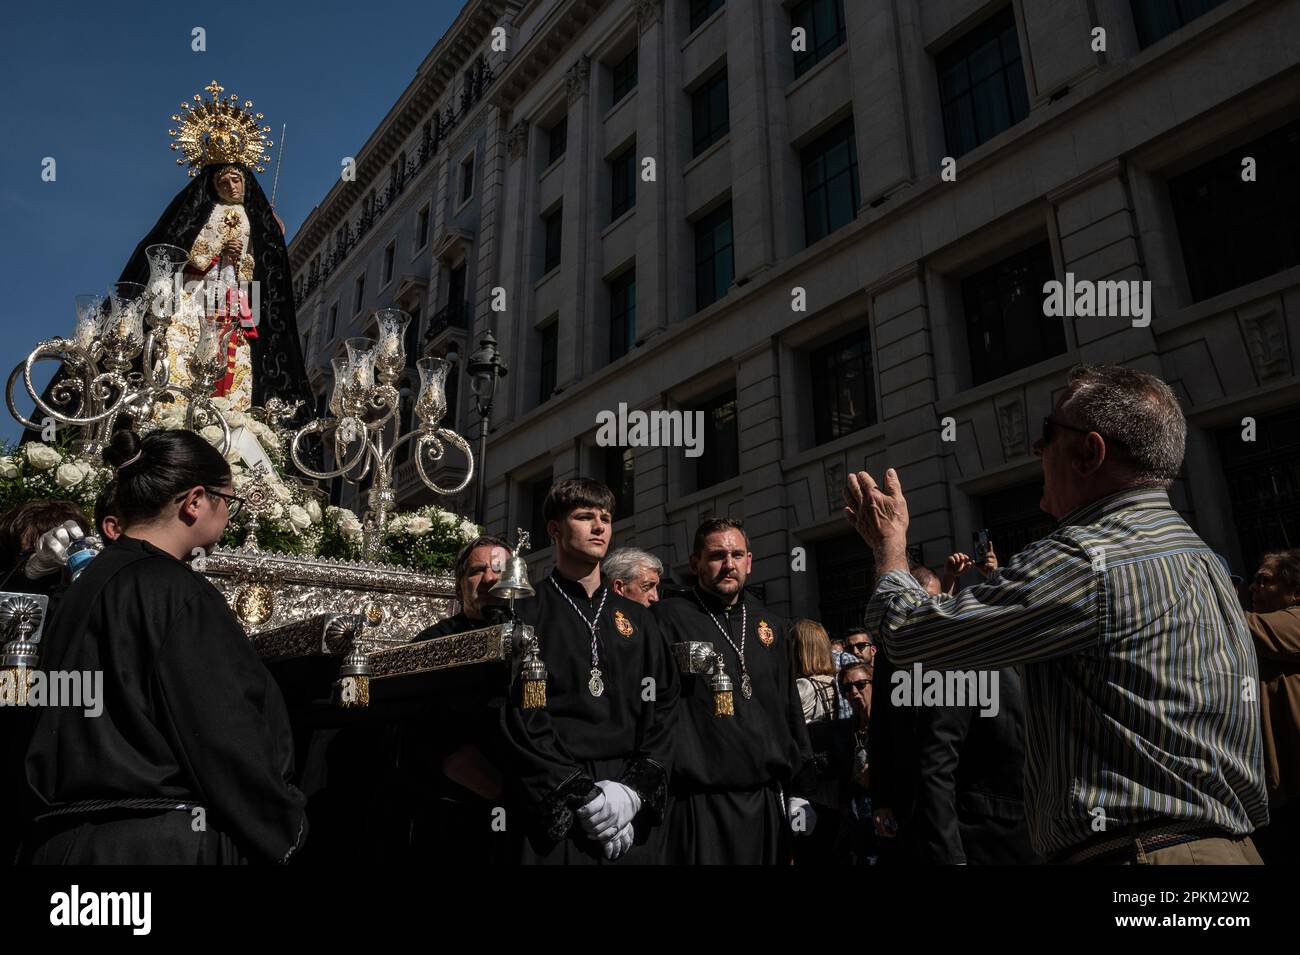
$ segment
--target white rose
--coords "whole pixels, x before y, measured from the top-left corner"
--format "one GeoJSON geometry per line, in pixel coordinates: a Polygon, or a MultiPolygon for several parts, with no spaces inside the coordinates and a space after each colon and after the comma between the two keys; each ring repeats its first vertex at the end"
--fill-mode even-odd
{"type": "Polygon", "coordinates": [[[437,510],[437,519],[442,523],[448,526],[455,526],[460,521],[456,516],[447,511],[441,510],[437,510]]]}
{"type": "Polygon", "coordinates": [[[353,541],[362,539],[364,535],[364,529],[360,521],[353,515],[348,515],[341,520],[339,525],[341,534],[346,538],[353,541]]]}
{"type": "Polygon", "coordinates": [[[288,514],[291,525],[298,531],[307,529],[311,525],[312,520],[306,509],[298,505],[291,505],[288,509],[288,514]]]}
{"type": "Polygon", "coordinates": [[[66,463],[58,466],[55,476],[56,483],[64,490],[70,490],[79,484],[86,476],[86,471],[77,464],[66,463]]]}
{"type": "Polygon", "coordinates": [[[322,518],[322,512],[319,503],[314,499],[309,499],[306,504],[306,510],[313,523],[321,522],[322,518]]]}
{"type": "Polygon", "coordinates": [[[422,536],[428,533],[432,530],[433,524],[429,518],[421,516],[412,516],[407,523],[407,531],[414,536],[422,536]]]}
{"type": "Polygon", "coordinates": [[[211,405],[220,411],[225,412],[231,408],[231,403],[229,397],[225,396],[216,396],[216,397],[211,398],[211,405]]]}
{"type": "Polygon", "coordinates": [[[269,483],[275,496],[281,503],[289,503],[292,497],[290,490],[284,484],[277,480],[272,479],[269,483]]]}
{"type": "Polygon", "coordinates": [[[278,502],[272,502],[269,511],[269,515],[272,520],[280,520],[284,515],[284,506],[278,502]]]}
{"type": "Polygon", "coordinates": [[[211,444],[215,446],[220,445],[223,437],[223,433],[220,427],[216,425],[207,425],[200,430],[200,435],[211,444]]]}
{"type": "Polygon", "coordinates": [[[62,461],[62,457],[58,451],[43,444],[30,442],[23,446],[28,462],[34,470],[47,470],[57,465],[62,461]]]}
{"type": "Polygon", "coordinates": [[[14,479],[20,477],[20,470],[12,456],[4,456],[0,458],[0,478],[9,479],[14,479]]]}
{"type": "Polygon", "coordinates": [[[460,525],[460,531],[462,536],[468,539],[477,536],[479,532],[478,526],[471,522],[467,521],[462,521],[460,525]]]}

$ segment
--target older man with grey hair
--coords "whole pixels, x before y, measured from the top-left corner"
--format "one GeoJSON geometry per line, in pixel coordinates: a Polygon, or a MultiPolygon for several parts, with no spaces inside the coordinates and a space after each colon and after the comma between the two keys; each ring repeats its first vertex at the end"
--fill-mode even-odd
{"type": "Polygon", "coordinates": [[[1026,710],[1026,783],[1031,836],[1038,852],[1057,863],[1260,864],[1249,833],[1267,823],[1256,656],[1224,564],[1171,506],[1167,490],[1181,468],[1187,425],[1169,386],[1151,374],[1114,365],[1076,368],[1032,448],[1044,468],[1042,508],[1059,521],[1053,533],[1021,550],[996,576],[955,596],[929,596],[907,571],[908,508],[897,472],[887,469],[882,488],[865,471],[849,477],[846,515],[873,550],[878,580],[865,617],[893,664],[951,668],[1023,667],[1026,710]]]}
{"type": "Polygon", "coordinates": [[[602,574],[609,579],[614,592],[649,607],[660,599],[658,587],[663,573],[663,563],[651,553],[637,548],[625,547],[611,552],[602,563],[602,574]]]}

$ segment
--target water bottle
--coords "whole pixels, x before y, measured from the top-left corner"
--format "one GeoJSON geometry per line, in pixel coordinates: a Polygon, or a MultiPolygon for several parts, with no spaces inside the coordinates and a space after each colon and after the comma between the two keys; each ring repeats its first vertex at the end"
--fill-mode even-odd
{"type": "Polygon", "coordinates": [[[102,549],[102,544],[98,536],[91,534],[78,539],[69,546],[68,553],[67,567],[70,572],[71,579],[75,581],[82,571],[89,563],[102,549]]]}

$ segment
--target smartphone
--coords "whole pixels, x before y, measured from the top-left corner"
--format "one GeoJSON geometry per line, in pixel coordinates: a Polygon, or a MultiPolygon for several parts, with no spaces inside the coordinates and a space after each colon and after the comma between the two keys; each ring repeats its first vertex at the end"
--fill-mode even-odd
{"type": "Polygon", "coordinates": [[[983,564],[989,552],[990,543],[989,532],[987,528],[973,532],[972,536],[974,543],[976,564],[983,564]]]}

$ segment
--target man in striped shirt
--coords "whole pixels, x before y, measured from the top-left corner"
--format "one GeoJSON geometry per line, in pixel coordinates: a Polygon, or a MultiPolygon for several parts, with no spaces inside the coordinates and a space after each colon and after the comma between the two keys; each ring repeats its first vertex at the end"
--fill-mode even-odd
{"type": "Polygon", "coordinates": [[[928,596],[907,572],[907,506],[897,474],[889,469],[882,489],[865,471],[849,477],[846,516],[874,551],[878,581],[865,618],[900,671],[918,662],[924,667],[990,669],[1023,666],[1027,716],[1026,783],[1032,841],[1041,855],[1058,862],[1259,864],[1249,833],[1267,822],[1255,656],[1231,582],[1219,559],[1172,508],[1166,491],[1181,466],[1187,428],[1176,398],[1165,382],[1147,373],[1115,366],[1076,368],[1032,449],[1042,462],[1045,486],[1041,507],[1059,521],[1055,532],[1022,550],[994,577],[955,596],[928,596]]]}

